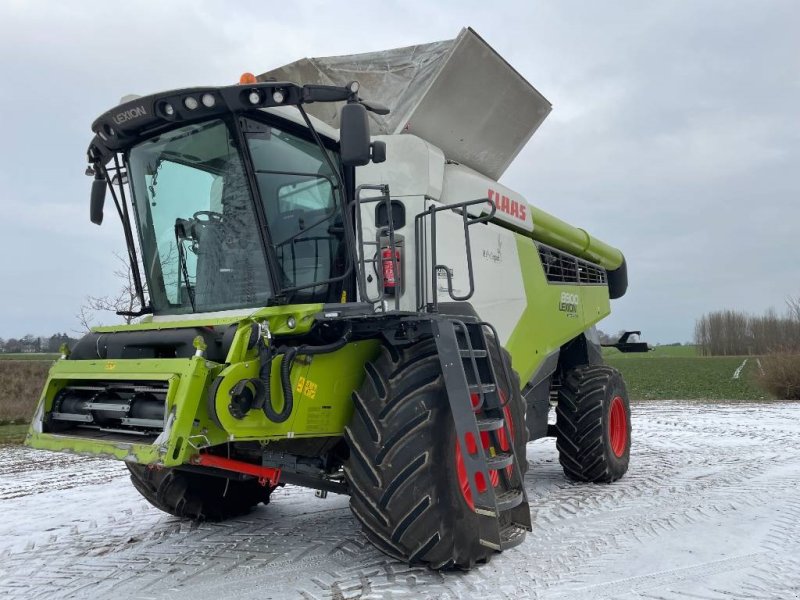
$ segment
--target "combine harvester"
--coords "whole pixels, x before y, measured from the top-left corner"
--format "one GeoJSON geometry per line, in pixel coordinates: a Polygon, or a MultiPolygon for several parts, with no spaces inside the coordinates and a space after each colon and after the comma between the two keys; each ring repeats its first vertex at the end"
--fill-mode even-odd
{"type": "Polygon", "coordinates": [[[350,505],[368,538],[387,555],[436,568],[467,568],[523,541],[532,524],[524,485],[527,441],[554,434],[566,476],[582,482],[613,482],[628,470],[631,413],[622,376],[602,362],[594,328],[628,287],[623,253],[533,206],[497,181],[552,108],[545,98],[469,28],[454,40],[361,55],[303,60],[232,86],[183,89],[127,99],[95,120],[88,154],[93,183],[90,220],[100,225],[107,191],[121,219],[143,318],[136,324],[93,329],[52,367],[27,439],[28,446],[125,460],[136,489],[157,508],[182,518],[220,520],[247,513],[285,483],[350,495],[350,505]],[[556,403],[557,423],[548,427],[550,403],[556,403]]]}

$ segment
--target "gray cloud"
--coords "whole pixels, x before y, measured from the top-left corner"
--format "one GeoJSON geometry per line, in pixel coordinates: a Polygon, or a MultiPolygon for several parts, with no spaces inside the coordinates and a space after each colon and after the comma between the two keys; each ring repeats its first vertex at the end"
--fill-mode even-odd
{"type": "Polygon", "coordinates": [[[13,0],[0,5],[0,113],[3,123],[0,155],[0,335],[5,337],[75,328],[74,315],[84,295],[114,290],[112,251],[122,247],[120,227],[111,219],[100,229],[87,222],[89,180],[82,175],[90,122],[125,94],[200,84],[232,82],[245,70],[260,72],[303,56],[342,54],[450,38],[464,25],[472,25],[554,104],[554,111],[505,176],[503,182],[527,196],[530,201],[622,248],[629,259],[631,284],[629,295],[616,302],[604,329],[643,328],[651,341],[689,340],[696,316],[722,306],[758,312],[800,293],[800,272],[797,240],[800,150],[800,43],[796,34],[800,5],[790,1],[736,2],[702,0],[670,3],[549,1],[493,5],[482,3],[300,3],[136,2],[71,6],[13,0]]]}

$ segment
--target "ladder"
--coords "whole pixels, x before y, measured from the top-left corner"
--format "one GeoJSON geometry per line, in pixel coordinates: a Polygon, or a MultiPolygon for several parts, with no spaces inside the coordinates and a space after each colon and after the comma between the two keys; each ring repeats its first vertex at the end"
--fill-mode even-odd
{"type": "MultiPolygon", "coordinates": [[[[479,541],[481,545],[500,551],[516,546],[524,540],[525,532],[532,529],[527,496],[521,474],[518,468],[520,457],[515,454],[511,431],[504,408],[505,401],[491,357],[491,351],[486,332],[490,330],[495,340],[499,339],[493,327],[489,324],[470,317],[454,318],[438,314],[431,322],[453,419],[474,505],[474,511],[479,517],[479,541]]],[[[511,378],[504,363],[501,376],[506,383],[505,388],[510,389],[511,378]]]]}

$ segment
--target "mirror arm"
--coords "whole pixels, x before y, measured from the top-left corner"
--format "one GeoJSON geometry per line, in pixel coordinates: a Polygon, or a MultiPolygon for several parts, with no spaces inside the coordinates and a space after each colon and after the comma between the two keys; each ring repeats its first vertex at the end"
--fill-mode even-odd
{"type": "Polygon", "coordinates": [[[302,93],[302,103],[327,102],[346,101],[350,101],[351,96],[353,95],[347,87],[308,84],[303,86],[302,93]]]}
{"type": "Polygon", "coordinates": [[[390,114],[390,109],[387,107],[379,103],[362,99],[359,98],[359,102],[369,111],[379,115],[386,115],[390,114]]]}

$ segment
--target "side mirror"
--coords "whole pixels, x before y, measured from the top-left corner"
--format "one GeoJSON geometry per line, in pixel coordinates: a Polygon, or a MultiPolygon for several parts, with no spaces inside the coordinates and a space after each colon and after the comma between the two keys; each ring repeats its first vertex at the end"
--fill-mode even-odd
{"type": "Polygon", "coordinates": [[[386,158],[386,143],[382,141],[376,141],[371,143],[371,159],[373,163],[380,163],[385,162],[386,158]]]}
{"type": "Polygon", "coordinates": [[[348,166],[362,166],[368,164],[371,156],[369,126],[366,108],[359,103],[349,103],[342,106],[340,118],[340,152],[343,165],[348,166]]]}
{"type": "Polygon", "coordinates": [[[103,177],[99,178],[95,177],[92,184],[90,203],[90,218],[91,222],[97,225],[101,225],[103,220],[103,211],[105,198],[107,187],[107,180],[103,177]]]}

